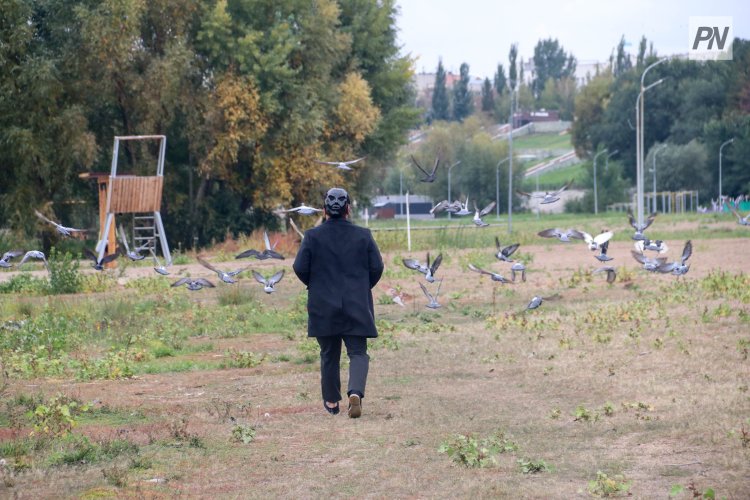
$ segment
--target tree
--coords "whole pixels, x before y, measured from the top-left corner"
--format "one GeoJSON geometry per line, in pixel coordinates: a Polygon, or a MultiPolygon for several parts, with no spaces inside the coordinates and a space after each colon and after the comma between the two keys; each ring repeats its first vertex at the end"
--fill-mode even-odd
{"type": "Polygon", "coordinates": [[[518,53],[518,45],[514,43],[511,46],[509,53],[509,63],[508,82],[511,92],[515,90],[517,83],[517,68],[516,64],[518,53]]]}
{"type": "Polygon", "coordinates": [[[481,108],[483,112],[488,113],[493,113],[495,109],[494,90],[489,78],[485,78],[482,88],[481,103],[481,108]]]}
{"type": "Polygon", "coordinates": [[[449,106],[448,95],[446,85],[446,74],[441,60],[439,60],[435,78],[435,82],[432,99],[432,114],[434,119],[441,120],[448,120],[450,116],[449,113],[449,106]]]}
{"type": "Polygon", "coordinates": [[[502,64],[498,64],[496,72],[494,76],[494,88],[498,95],[498,96],[502,97],[506,90],[508,84],[503,65],[502,64]]]}
{"type": "Polygon", "coordinates": [[[577,154],[581,158],[587,156],[589,151],[593,151],[597,148],[599,141],[596,131],[603,121],[604,113],[611,96],[612,75],[610,71],[606,71],[594,77],[578,94],[575,98],[575,117],[571,129],[571,139],[577,154]]]}
{"type": "Polygon", "coordinates": [[[453,116],[455,120],[462,121],[473,112],[473,97],[468,87],[470,82],[469,67],[468,63],[462,63],[460,67],[460,76],[459,81],[453,86],[453,116]]]}
{"type": "Polygon", "coordinates": [[[551,79],[553,82],[561,79],[574,76],[576,62],[573,56],[567,54],[559,43],[557,39],[540,40],[535,47],[533,59],[535,70],[535,74],[532,84],[532,90],[535,98],[539,99],[547,83],[551,79]]]}
{"type": "Polygon", "coordinates": [[[632,62],[629,54],[625,54],[625,43],[626,43],[624,35],[622,35],[621,39],[616,48],[616,58],[613,63],[613,74],[615,78],[618,78],[624,74],[632,68],[632,62]]]}
{"type": "MultiPolygon", "coordinates": [[[[710,194],[704,191],[709,186],[713,185],[712,178],[713,169],[709,166],[709,156],[706,146],[695,139],[687,144],[680,145],[676,144],[668,144],[658,151],[657,166],[657,190],[663,191],[698,190],[706,193],[701,197],[705,199],[710,194]]],[[[645,169],[650,169],[653,164],[653,157],[657,148],[652,147],[644,160],[645,169]]]]}

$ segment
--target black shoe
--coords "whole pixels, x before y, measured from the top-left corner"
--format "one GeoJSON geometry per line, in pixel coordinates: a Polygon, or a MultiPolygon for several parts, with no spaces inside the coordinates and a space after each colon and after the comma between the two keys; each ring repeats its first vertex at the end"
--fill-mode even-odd
{"type": "Polygon", "coordinates": [[[362,409],[360,396],[357,394],[353,394],[349,396],[349,401],[348,416],[351,418],[359,418],[361,415],[362,409]]]}
{"type": "Polygon", "coordinates": [[[329,414],[335,415],[339,414],[340,410],[339,404],[337,401],[336,406],[332,407],[329,407],[324,401],[324,407],[329,414]]]}

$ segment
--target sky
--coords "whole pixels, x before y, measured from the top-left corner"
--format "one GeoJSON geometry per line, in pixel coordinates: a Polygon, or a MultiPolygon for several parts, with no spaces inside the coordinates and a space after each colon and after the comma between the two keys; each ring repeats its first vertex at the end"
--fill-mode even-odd
{"type": "Polygon", "coordinates": [[[398,38],[402,54],[409,54],[416,59],[415,68],[417,72],[435,73],[440,57],[446,70],[458,73],[462,62],[469,63],[471,76],[492,78],[499,62],[503,64],[507,73],[509,46],[514,42],[519,44],[519,58],[530,59],[538,39],[557,38],[567,53],[572,53],[580,62],[593,61],[606,62],[623,34],[628,44],[625,49],[635,54],[642,35],[652,42],[658,54],[667,55],[686,53],[688,48],[688,25],[690,16],[732,16],[734,37],[750,39],[750,0],[659,1],[647,0],[516,0],[397,0],[399,11],[397,18],[398,38]]]}

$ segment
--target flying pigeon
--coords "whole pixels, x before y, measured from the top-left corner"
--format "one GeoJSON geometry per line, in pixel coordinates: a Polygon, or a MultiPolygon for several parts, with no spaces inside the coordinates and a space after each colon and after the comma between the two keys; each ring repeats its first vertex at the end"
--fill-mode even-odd
{"type": "Polygon", "coordinates": [[[497,251],[495,255],[498,260],[506,262],[512,262],[514,261],[509,257],[519,248],[520,244],[516,243],[501,248],[500,242],[498,237],[496,235],[495,240],[497,251]]]}
{"type": "Polygon", "coordinates": [[[551,296],[546,297],[538,296],[534,296],[525,309],[528,311],[540,307],[545,300],[551,300],[561,297],[556,293],[551,296]]]}
{"type": "Polygon", "coordinates": [[[315,160],[316,163],[329,165],[334,166],[338,169],[348,171],[352,170],[351,165],[356,163],[366,158],[366,156],[364,157],[358,158],[354,160],[344,161],[339,162],[333,161],[332,162],[326,161],[315,160]]]}
{"type": "Polygon", "coordinates": [[[583,234],[577,230],[573,229],[562,230],[557,228],[547,229],[539,232],[538,235],[542,237],[556,238],[563,242],[571,242],[570,238],[579,239],[583,240],[584,238],[583,234]]]}
{"type": "Polygon", "coordinates": [[[531,198],[541,198],[542,200],[539,204],[548,204],[556,202],[560,199],[559,195],[572,184],[572,180],[571,180],[559,189],[555,191],[549,192],[549,191],[544,194],[534,194],[528,193],[521,191],[517,191],[517,194],[531,198]]]}
{"type": "Polygon", "coordinates": [[[155,265],[154,269],[158,274],[165,275],[165,276],[170,274],[166,267],[162,265],[161,264],[159,260],[155,254],[152,254],[155,265]]]}
{"type": "Polygon", "coordinates": [[[297,207],[285,210],[282,212],[296,212],[302,215],[313,215],[324,210],[307,206],[303,204],[297,207]]]}
{"type": "Polygon", "coordinates": [[[45,268],[49,269],[45,254],[40,251],[32,250],[25,253],[22,259],[19,264],[19,266],[23,265],[28,259],[32,258],[42,260],[43,264],[44,264],[45,268]]]}
{"type": "Polygon", "coordinates": [[[264,286],[264,291],[268,294],[275,292],[275,285],[280,282],[284,275],[285,271],[283,270],[279,271],[270,277],[266,278],[259,273],[253,270],[252,273],[256,280],[264,286]]]}
{"type": "Polygon", "coordinates": [[[430,264],[430,255],[428,251],[427,256],[427,260],[426,265],[414,259],[402,259],[403,264],[408,268],[419,272],[425,275],[426,280],[431,283],[435,281],[435,277],[434,276],[442,261],[442,253],[437,256],[432,264],[430,264]]]}
{"type": "Polygon", "coordinates": [[[436,159],[433,167],[431,172],[428,173],[417,161],[412,155],[411,159],[416,167],[426,176],[419,180],[422,182],[431,183],[435,181],[436,177],[436,174],[440,161],[439,155],[436,159]]]}
{"type": "Polygon", "coordinates": [[[103,256],[100,261],[97,254],[96,254],[88,248],[84,248],[84,255],[93,261],[92,266],[95,270],[101,271],[104,268],[103,265],[113,261],[120,256],[120,252],[116,251],[115,253],[103,256]]]}
{"type": "Polygon", "coordinates": [[[4,253],[0,261],[0,267],[4,268],[8,268],[12,267],[11,260],[24,254],[23,250],[12,250],[4,253]]]}
{"type": "Polygon", "coordinates": [[[448,200],[443,200],[430,209],[430,214],[438,213],[444,211],[454,214],[462,209],[462,205],[460,201],[449,202],[448,200]]]}
{"type": "Polygon", "coordinates": [[[740,225],[746,226],[750,226],[750,213],[749,213],[743,217],[741,215],[737,210],[733,209],[732,208],[732,213],[737,217],[738,221],[737,223],[740,225]]]}
{"type": "Polygon", "coordinates": [[[238,259],[250,257],[254,257],[259,260],[265,260],[271,258],[283,260],[284,256],[274,250],[278,242],[271,245],[266,231],[264,231],[264,243],[266,248],[261,252],[254,249],[249,249],[239,254],[234,258],[238,259]]]}
{"type": "Polygon", "coordinates": [[[69,227],[66,227],[58,223],[51,220],[39,212],[40,211],[35,210],[35,214],[42,220],[51,224],[56,228],[57,232],[66,237],[70,237],[75,232],[85,232],[86,230],[81,229],[77,229],[69,227]]]}
{"type": "Polygon", "coordinates": [[[659,240],[651,240],[647,238],[642,240],[637,240],[634,245],[636,250],[642,253],[646,250],[649,250],[657,252],[660,254],[666,253],[669,249],[665,241],[659,240]]]}
{"type": "Polygon", "coordinates": [[[588,233],[583,231],[578,231],[583,237],[584,241],[588,244],[591,251],[595,251],[599,249],[602,244],[609,241],[613,236],[613,232],[609,231],[603,232],[594,237],[588,233]]]}
{"type": "Polygon", "coordinates": [[[603,272],[606,272],[606,281],[611,284],[615,281],[616,277],[616,268],[609,266],[605,266],[597,269],[592,272],[595,274],[603,272]]]}
{"type": "Polygon", "coordinates": [[[188,290],[195,291],[200,290],[205,287],[213,288],[215,285],[206,279],[200,278],[195,279],[188,277],[184,277],[170,285],[173,287],[178,287],[183,285],[187,286],[188,290]]]}
{"type": "Polygon", "coordinates": [[[488,205],[480,211],[474,202],[475,214],[473,220],[474,224],[478,227],[485,227],[490,225],[481,219],[490,212],[494,208],[496,203],[493,201],[488,205]]]}
{"type": "Polygon", "coordinates": [[[118,229],[120,240],[123,245],[125,249],[125,255],[133,261],[137,261],[145,259],[145,255],[141,254],[140,252],[148,248],[148,245],[136,248],[134,251],[131,251],[128,244],[127,237],[122,225],[119,225],[118,229]]]}
{"type": "Polygon", "coordinates": [[[458,202],[459,207],[460,207],[458,211],[453,212],[453,214],[459,216],[463,216],[468,215],[472,213],[468,208],[468,205],[469,197],[467,196],[465,203],[458,202]]]}
{"type": "Polygon", "coordinates": [[[394,303],[397,304],[402,307],[406,307],[403,301],[403,294],[401,291],[397,290],[394,288],[389,288],[388,293],[394,303]]]}
{"type": "Polygon", "coordinates": [[[525,265],[519,262],[515,262],[511,267],[511,279],[514,283],[516,279],[516,273],[520,273],[521,277],[521,281],[526,282],[526,269],[525,265]]]}
{"type": "Polygon", "coordinates": [[[246,266],[246,268],[238,269],[233,271],[225,272],[218,269],[208,262],[204,260],[201,256],[197,256],[197,260],[201,265],[214,272],[216,272],[220,280],[228,284],[232,284],[237,282],[234,277],[248,269],[246,266]]]}
{"type": "Polygon", "coordinates": [[[607,255],[608,248],[609,244],[609,241],[605,241],[600,245],[599,249],[600,253],[593,256],[597,259],[602,262],[606,262],[612,260],[613,258],[607,255]]]}
{"type": "Polygon", "coordinates": [[[437,309],[441,307],[437,300],[443,280],[442,279],[437,283],[439,283],[438,288],[434,296],[430,294],[425,286],[420,282],[419,284],[424,294],[428,300],[428,304],[425,306],[432,309],[437,309]]]}
{"type": "Polygon", "coordinates": [[[657,214],[656,212],[652,212],[647,218],[642,226],[637,223],[634,216],[632,212],[627,213],[630,225],[635,229],[635,233],[632,237],[633,240],[639,240],[646,239],[643,233],[653,222],[657,214]]]}
{"type": "Polygon", "coordinates": [[[511,283],[511,281],[505,278],[501,275],[497,273],[487,271],[480,268],[470,263],[468,266],[470,270],[482,274],[491,276],[492,281],[495,281],[503,283],[511,283]]]}
{"type": "Polygon", "coordinates": [[[645,255],[634,250],[631,250],[631,253],[634,259],[643,265],[643,269],[650,272],[656,272],[660,266],[666,263],[666,257],[660,257],[652,259],[645,256],[645,255]]]}
{"type": "Polygon", "coordinates": [[[682,254],[679,262],[664,263],[657,268],[658,272],[663,273],[671,273],[674,275],[684,275],[689,271],[690,265],[685,263],[692,254],[692,245],[691,240],[688,240],[684,246],[682,254]]]}

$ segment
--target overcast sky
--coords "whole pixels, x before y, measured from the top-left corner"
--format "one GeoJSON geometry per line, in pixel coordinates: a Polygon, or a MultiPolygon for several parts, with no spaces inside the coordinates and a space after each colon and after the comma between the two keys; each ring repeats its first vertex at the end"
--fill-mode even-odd
{"type": "Polygon", "coordinates": [[[519,43],[519,56],[525,60],[532,57],[534,47],[539,39],[556,38],[567,52],[572,54],[580,61],[606,61],[622,35],[632,45],[627,49],[635,54],[642,34],[651,42],[659,54],[687,53],[688,43],[688,22],[690,16],[732,16],[735,37],[750,39],[750,0],[657,1],[643,0],[522,0],[512,1],[490,0],[396,0],[400,10],[397,20],[399,41],[403,54],[410,54],[416,58],[416,72],[434,72],[441,57],[446,70],[457,73],[462,62],[469,63],[471,76],[492,78],[499,62],[503,64],[507,72],[510,43],[519,43]]]}

